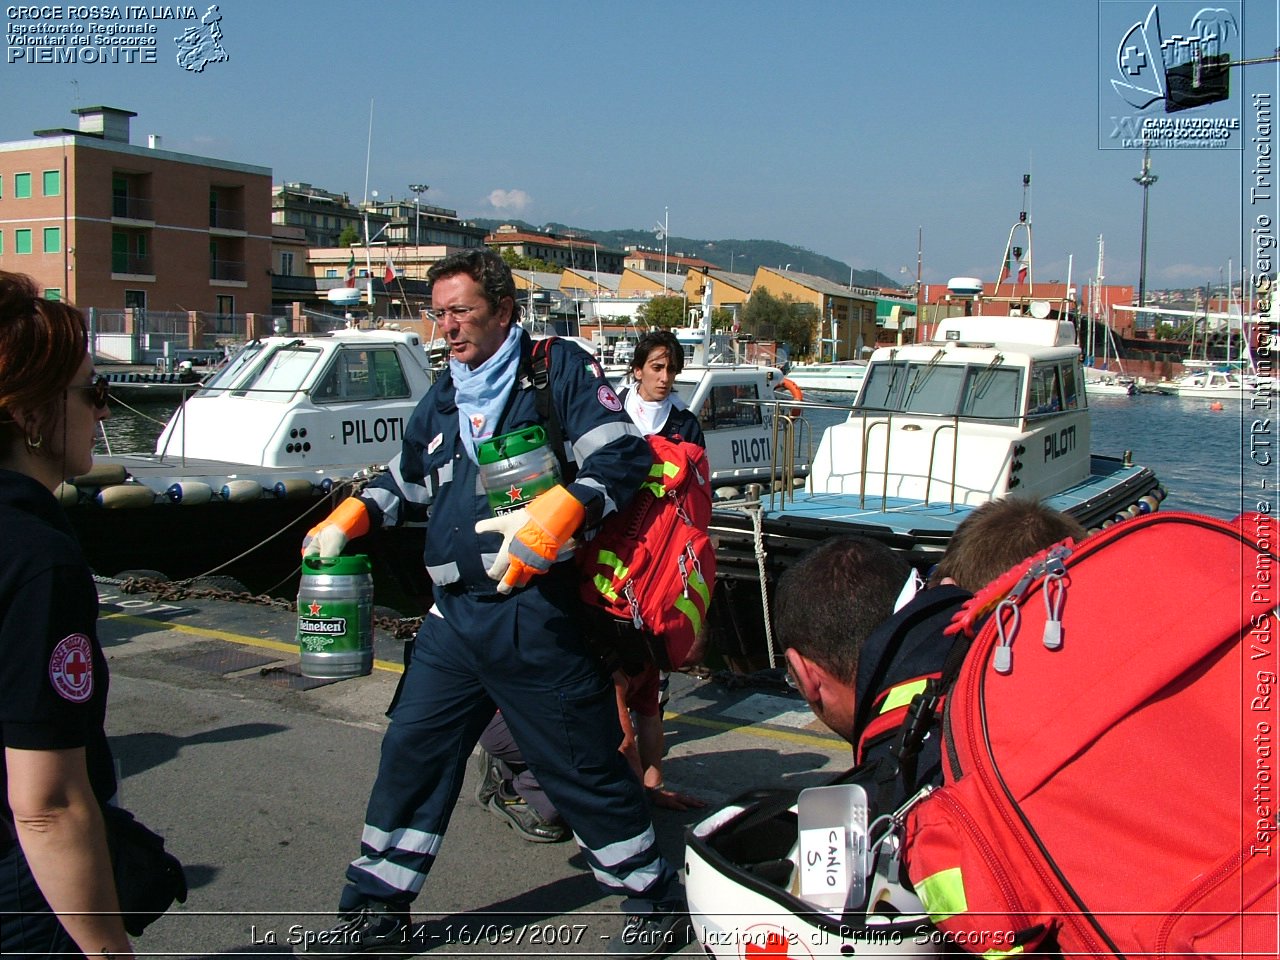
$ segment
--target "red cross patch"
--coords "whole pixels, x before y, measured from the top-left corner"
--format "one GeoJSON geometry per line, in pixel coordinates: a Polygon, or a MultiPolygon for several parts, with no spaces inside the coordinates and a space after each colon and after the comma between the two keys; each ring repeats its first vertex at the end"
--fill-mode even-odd
{"type": "Polygon", "coordinates": [[[617,412],[621,411],[623,407],[621,400],[609,385],[606,383],[599,386],[597,392],[597,398],[601,405],[612,411],[617,412]]]}
{"type": "Polygon", "coordinates": [[[92,696],[94,683],[93,672],[92,646],[88,637],[82,634],[72,634],[60,641],[53,650],[49,663],[49,675],[51,683],[58,695],[73,703],[83,703],[92,696]]]}

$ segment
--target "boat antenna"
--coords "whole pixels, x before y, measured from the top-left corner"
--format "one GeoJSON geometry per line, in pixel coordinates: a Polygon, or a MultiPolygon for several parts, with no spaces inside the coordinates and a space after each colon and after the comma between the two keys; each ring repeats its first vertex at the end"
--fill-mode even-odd
{"type": "Polygon", "coordinates": [[[374,100],[371,98],[370,106],[367,140],[366,159],[366,168],[365,173],[363,203],[367,203],[369,192],[369,182],[373,118],[374,100]]]}
{"type": "Polygon", "coordinates": [[[1029,214],[1031,175],[1027,173],[1022,176],[1023,198],[1018,221],[1014,223],[1010,229],[1002,261],[998,271],[998,278],[995,291],[998,295],[1001,286],[1007,278],[1012,286],[1025,281],[1027,285],[1026,297],[1031,298],[1033,286],[1031,277],[1032,245],[1031,220],[1029,214]],[[1025,247],[1015,246],[1014,241],[1019,230],[1023,230],[1025,247]]]}
{"type": "Polygon", "coordinates": [[[374,311],[374,299],[371,257],[368,214],[369,184],[374,101],[371,97],[367,140],[365,182],[364,187],[364,198],[362,204],[364,232],[364,248],[366,259],[366,283],[367,295],[370,317],[374,311]]]}

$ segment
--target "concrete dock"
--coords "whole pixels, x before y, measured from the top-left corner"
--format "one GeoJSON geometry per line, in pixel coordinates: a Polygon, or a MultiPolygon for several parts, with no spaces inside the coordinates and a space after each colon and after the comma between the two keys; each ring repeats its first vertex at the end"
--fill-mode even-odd
{"type": "MultiPolygon", "coordinates": [[[[330,927],[346,863],[356,854],[365,803],[374,777],[385,710],[401,671],[402,643],[378,632],[373,675],[336,682],[307,680],[299,675],[293,616],[289,610],[214,600],[161,602],[102,582],[100,634],[112,669],[108,727],[121,776],[121,803],[159,833],[187,867],[191,896],[135,940],[139,955],[190,957],[291,953],[306,931],[330,927]]],[[[573,843],[528,844],[471,799],[476,775],[472,768],[432,875],[414,907],[416,951],[461,956],[590,956],[602,954],[621,927],[617,898],[602,895],[573,843]]],[[[717,805],[750,788],[817,785],[850,764],[849,746],[815,721],[801,698],[787,692],[674,674],[666,718],[668,753],[664,768],[668,785],[717,805]]],[[[682,863],[683,830],[706,814],[655,811],[654,820],[663,848],[674,863],[682,863]]],[[[700,946],[689,943],[679,954],[701,956],[700,946]]]]}

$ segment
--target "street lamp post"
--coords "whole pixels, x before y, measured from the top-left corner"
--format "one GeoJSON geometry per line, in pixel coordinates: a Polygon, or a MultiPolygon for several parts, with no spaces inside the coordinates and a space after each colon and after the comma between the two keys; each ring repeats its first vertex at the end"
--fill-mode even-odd
{"type": "Polygon", "coordinates": [[[1140,258],[1140,270],[1138,301],[1137,305],[1140,311],[1145,305],[1148,225],[1148,195],[1149,187],[1157,181],[1158,177],[1150,172],[1150,166],[1149,147],[1144,147],[1142,173],[1133,180],[1143,188],[1140,258]]]}
{"type": "Polygon", "coordinates": [[[409,189],[415,194],[415,260],[421,276],[420,243],[420,231],[421,227],[420,212],[420,203],[421,195],[430,188],[427,184],[409,184],[409,189]]]}

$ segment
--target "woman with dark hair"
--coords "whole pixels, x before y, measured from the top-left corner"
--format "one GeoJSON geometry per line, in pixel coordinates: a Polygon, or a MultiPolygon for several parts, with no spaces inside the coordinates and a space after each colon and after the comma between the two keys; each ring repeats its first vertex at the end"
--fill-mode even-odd
{"type": "Polygon", "coordinates": [[[683,350],[674,334],[666,329],[644,334],[637,343],[630,371],[632,383],[619,394],[627,413],[645,435],[658,434],[669,439],[677,436],[686,441],[705,447],[705,438],[696,415],[685,407],[674,392],[675,377],[682,371],[684,358],[683,350]]]}
{"type": "Polygon", "coordinates": [[[120,916],[102,810],[115,793],[115,772],[104,729],[108,682],[107,665],[96,636],[97,598],[89,568],[53,493],[62,481],[90,470],[96,425],[108,416],[106,379],[94,374],[82,314],[67,304],[42,298],[30,277],[0,271],[0,744],[3,748],[0,788],[0,954],[63,954],[121,958],[133,953],[120,916]]]}

